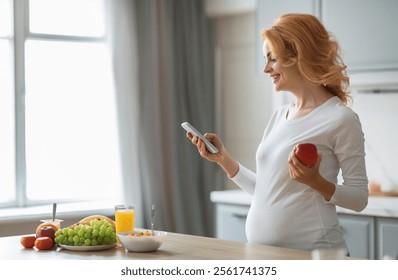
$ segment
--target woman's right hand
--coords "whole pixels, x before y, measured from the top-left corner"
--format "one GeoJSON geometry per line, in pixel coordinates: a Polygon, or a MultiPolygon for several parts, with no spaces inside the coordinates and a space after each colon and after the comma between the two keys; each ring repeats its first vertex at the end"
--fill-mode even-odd
{"type": "Polygon", "coordinates": [[[216,134],[210,133],[206,133],[204,136],[218,149],[218,153],[212,153],[207,150],[204,141],[188,132],[187,131],[186,135],[189,140],[196,146],[200,155],[204,158],[212,162],[216,163],[222,167],[229,177],[235,176],[239,169],[239,165],[237,161],[232,158],[229,153],[225,148],[220,138],[216,134]]]}
{"type": "Polygon", "coordinates": [[[189,140],[196,146],[200,155],[204,158],[210,161],[214,162],[219,163],[221,159],[221,156],[224,151],[225,150],[222,142],[219,137],[215,134],[211,133],[206,133],[204,136],[218,149],[218,153],[212,154],[214,153],[209,152],[206,148],[204,141],[198,137],[193,135],[189,132],[187,132],[186,135],[189,140]]]}

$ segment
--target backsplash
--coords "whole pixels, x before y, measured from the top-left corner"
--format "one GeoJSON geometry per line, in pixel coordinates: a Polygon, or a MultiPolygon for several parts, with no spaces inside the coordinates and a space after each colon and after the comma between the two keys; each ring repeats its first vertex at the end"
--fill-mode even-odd
{"type": "Polygon", "coordinates": [[[387,192],[398,191],[398,131],[396,123],[398,119],[398,80],[394,74],[389,80],[383,77],[384,81],[381,83],[377,83],[376,74],[371,76],[374,80],[373,86],[367,78],[364,82],[356,80],[352,87],[352,92],[353,100],[352,109],[359,115],[365,137],[366,163],[368,176],[369,180],[374,180],[380,182],[382,191],[387,192]]]}

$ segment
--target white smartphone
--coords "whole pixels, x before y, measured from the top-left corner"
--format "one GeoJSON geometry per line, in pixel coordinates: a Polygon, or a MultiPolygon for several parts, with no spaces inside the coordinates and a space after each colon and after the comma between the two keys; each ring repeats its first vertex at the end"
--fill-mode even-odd
{"type": "Polygon", "coordinates": [[[203,140],[205,144],[208,151],[212,153],[218,153],[218,149],[206,138],[196,129],[189,123],[187,122],[185,122],[180,125],[185,129],[185,130],[198,137],[202,140],[203,140]]]}

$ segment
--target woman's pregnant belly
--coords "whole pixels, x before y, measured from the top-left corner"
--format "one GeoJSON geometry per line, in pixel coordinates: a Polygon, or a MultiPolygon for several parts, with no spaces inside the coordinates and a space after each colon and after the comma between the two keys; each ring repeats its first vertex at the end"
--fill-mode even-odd
{"type": "MultiPolygon", "coordinates": [[[[320,247],[322,247],[322,243],[335,242],[340,243],[344,240],[337,221],[337,216],[335,213],[334,206],[319,200],[320,198],[316,195],[309,193],[301,195],[286,197],[280,200],[264,199],[259,200],[254,198],[246,222],[246,234],[249,243],[257,243],[269,245],[310,250],[320,247]],[[330,234],[332,239],[328,240],[330,234]]],[[[330,244],[325,244],[326,248],[330,244]]]]}

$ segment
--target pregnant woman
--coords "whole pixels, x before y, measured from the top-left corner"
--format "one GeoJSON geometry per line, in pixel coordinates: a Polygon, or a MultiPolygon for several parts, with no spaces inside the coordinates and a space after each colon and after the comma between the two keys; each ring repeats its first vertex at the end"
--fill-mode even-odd
{"type": "Polygon", "coordinates": [[[219,152],[214,154],[207,151],[203,141],[187,132],[187,137],[196,145],[201,156],[212,162],[216,162],[238,186],[253,196],[252,202],[246,223],[246,233],[248,242],[308,250],[323,248],[341,248],[347,250],[347,246],[337,217],[336,206],[361,212],[366,207],[368,199],[367,177],[365,163],[364,136],[358,116],[347,105],[350,100],[348,87],[349,80],[345,73],[346,68],[339,54],[339,45],[316,17],[306,14],[285,14],[278,18],[273,26],[262,31],[263,45],[263,53],[265,60],[264,72],[272,79],[276,91],[289,91],[294,97],[296,102],[280,107],[275,111],[266,128],[256,154],[256,171],[248,170],[230,155],[217,135],[210,133],[205,134],[206,138],[216,146],[219,152]],[[294,154],[295,146],[302,143],[312,143],[317,147],[318,155],[315,165],[309,167],[302,164],[294,154]],[[337,180],[340,170],[343,179],[341,185],[337,180]]]}

